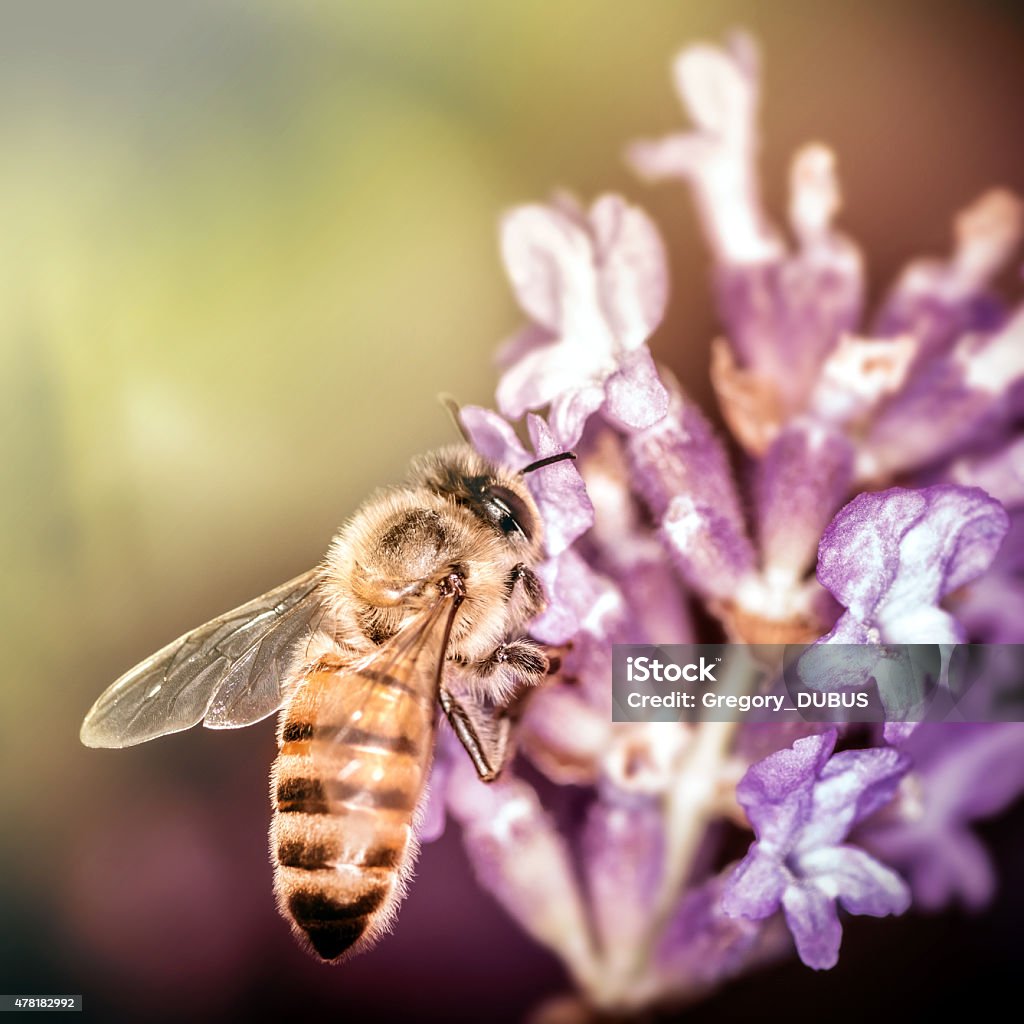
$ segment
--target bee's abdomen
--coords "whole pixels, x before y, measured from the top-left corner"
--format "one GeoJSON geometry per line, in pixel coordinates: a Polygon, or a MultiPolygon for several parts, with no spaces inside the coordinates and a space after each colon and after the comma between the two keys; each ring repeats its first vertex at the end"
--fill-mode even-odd
{"type": "Polygon", "coordinates": [[[373,938],[385,928],[402,893],[403,877],[410,861],[413,815],[422,792],[431,754],[434,707],[431,700],[401,686],[375,682],[371,692],[360,691],[356,676],[339,681],[336,672],[317,672],[306,679],[292,701],[280,728],[280,752],[271,778],[275,813],[271,831],[271,851],[275,864],[275,888],[282,913],[304,933],[318,955],[325,960],[336,960],[363,940],[373,938]],[[329,704],[334,721],[325,721],[322,690],[347,685],[358,709],[334,698],[329,704]]]}
{"type": "Polygon", "coordinates": [[[271,836],[276,860],[275,886],[281,911],[305,934],[316,953],[324,960],[333,960],[343,955],[365,936],[373,936],[384,926],[400,893],[401,872],[407,860],[411,838],[409,824],[395,824],[390,830],[381,829],[381,822],[369,822],[355,813],[327,817],[328,828],[299,820],[304,814],[277,814],[271,836]],[[351,832],[366,832],[368,840],[360,844],[352,842],[351,832]],[[370,840],[369,830],[376,834],[370,840]]]}

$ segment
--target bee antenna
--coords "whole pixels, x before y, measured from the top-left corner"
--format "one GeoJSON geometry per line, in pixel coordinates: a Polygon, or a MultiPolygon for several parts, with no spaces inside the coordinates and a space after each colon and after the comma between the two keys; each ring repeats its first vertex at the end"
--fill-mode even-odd
{"type": "Polygon", "coordinates": [[[438,399],[448,412],[455,427],[465,442],[472,444],[472,441],[461,420],[459,404],[453,396],[447,393],[439,393],[438,399]]]}
{"type": "Polygon", "coordinates": [[[527,465],[519,471],[519,475],[523,475],[552,464],[567,460],[577,460],[576,453],[567,451],[543,458],[527,465]]]}

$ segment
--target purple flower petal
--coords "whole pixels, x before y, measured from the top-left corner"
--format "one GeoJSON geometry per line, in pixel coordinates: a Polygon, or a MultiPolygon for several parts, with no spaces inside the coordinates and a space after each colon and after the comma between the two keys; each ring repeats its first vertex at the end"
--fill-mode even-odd
{"type": "Polygon", "coordinates": [[[692,623],[682,586],[666,558],[664,549],[645,521],[639,502],[630,489],[630,474],[623,439],[613,430],[607,428],[593,436],[578,465],[595,508],[595,524],[588,540],[595,552],[594,563],[615,580],[631,612],[617,640],[622,643],[680,643],[695,642],[692,623]]]}
{"type": "Polygon", "coordinates": [[[559,558],[546,561],[536,568],[548,600],[546,608],[531,624],[531,634],[540,641],[556,646],[568,643],[581,630],[581,617],[586,611],[585,607],[590,590],[582,591],[576,584],[581,577],[583,582],[588,583],[585,568],[580,565],[574,552],[568,550],[559,558]],[[571,600],[577,595],[581,598],[577,601],[571,600]]]}
{"type": "Polygon", "coordinates": [[[522,356],[504,371],[496,391],[497,403],[503,414],[511,419],[519,419],[528,409],[537,409],[549,404],[569,407],[556,414],[552,409],[552,421],[559,424],[558,434],[570,448],[576,441],[586,416],[599,407],[596,396],[603,398],[603,380],[616,369],[612,361],[552,338],[524,351],[522,356]],[[589,410],[577,424],[580,411],[570,416],[573,403],[582,403],[581,407],[589,410]],[[570,427],[577,431],[575,437],[568,431],[570,427]]]}
{"type": "Polygon", "coordinates": [[[971,640],[993,644],[1012,644],[1024,642],[1024,595],[1020,578],[997,572],[993,570],[969,587],[966,593],[958,598],[956,605],[956,615],[965,627],[971,640]]]}
{"type": "Polygon", "coordinates": [[[637,208],[629,205],[620,195],[604,195],[593,204],[589,217],[597,260],[601,304],[611,331],[626,350],[640,349],[663,319],[668,297],[668,277],[664,245],[652,221],[637,208]]]}
{"type": "Polygon", "coordinates": [[[551,404],[551,425],[561,445],[571,447],[578,442],[587,418],[608,402],[610,415],[626,426],[645,427],[658,420],[667,406],[667,398],[644,345],[662,319],[669,289],[664,247],[653,223],[643,212],[615,194],[600,197],[586,214],[563,198],[550,206],[525,206],[508,213],[502,224],[502,253],[520,305],[542,330],[518,339],[505,352],[506,368],[496,393],[500,409],[515,419],[527,410],[551,404]]]}
{"type": "Polygon", "coordinates": [[[467,757],[461,757],[454,765],[448,791],[449,807],[462,826],[465,845],[478,880],[534,940],[556,952],[583,981],[593,980],[593,952],[583,899],[576,881],[568,849],[550,817],[544,812],[532,787],[517,779],[507,777],[488,785],[479,781],[467,757]]]}
{"type": "Polygon", "coordinates": [[[648,179],[681,178],[691,182],[706,234],[720,262],[732,264],[754,263],[776,258],[781,248],[778,238],[767,225],[760,204],[755,163],[758,146],[756,120],[758,100],[756,49],[750,37],[738,36],[733,38],[729,51],[706,45],[689,46],[677,56],[673,68],[678,94],[696,124],[696,131],[633,144],[627,155],[636,172],[648,179]]]}
{"type": "Polygon", "coordinates": [[[619,632],[617,643],[672,644],[695,643],[694,624],[677,575],[665,561],[663,552],[660,560],[652,560],[633,564],[624,578],[618,579],[619,588],[631,614],[619,632]]]}
{"type": "Polygon", "coordinates": [[[612,799],[599,799],[591,806],[583,829],[582,850],[588,890],[599,939],[606,954],[605,967],[612,971],[625,971],[630,968],[639,944],[645,941],[658,892],[663,860],[664,824],[658,804],[652,800],[625,801],[620,794],[612,794],[612,799]]]}
{"type": "Polygon", "coordinates": [[[909,378],[905,387],[881,409],[868,431],[861,455],[861,474],[866,478],[891,475],[954,455],[968,446],[1000,437],[1019,414],[1020,392],[1024,378],[1024,308],[1019,308],[1008,322],[995,332],[965,334],[950,352],[922,364],[909,378]]]}
{"type": "Polygon", "coordinates": [[[495,462],[513,469],[519,469],[532,459],[519,439],[510,423],[493,411],[482,407],[466,406],[459,409],[459,418],[473,445],[481,454],[495,462]]]}
{"type": "Polygon", "coordinates": [[[878,333],[889,336],[909,332],[920,340],[923,351],[932,352],[947,348],[960,336],[970,331],[990,328],[1001,314],[1000,305],[988,292],[990,282],[1006,263],[1019,242],[1024,224],[1024,207],[1018,197],[1003,189],[993,189],[981,196],[958,216],[956,225],[957,241],[956,250],[951,260],[921,260],[911,264],[904,272],[883,305],[877,321],[878,333]]]}
{"type": "Polygon", "coordinates": [[[832,897],[825,894],[813,884],[790,885],[786,890],[782,900],[787,924],[794,938],[798,954],[804,964],[816,970],[828,970],[837,964],[842,935],[842,930],[832,897]]]}
{"type": "MultiPolygon", "coordinates": [[[[930,762],[928,774],[936,804],[945,814],[955,814],[964,821],[989,817],[1009,807],[1024,791],[1024,722],[1001,722],[995,724],[972,727],[955,724],[945,726],[944,736],[951,749],[930,762]],[[966,733],[963,739],[958,732],[966,733]]],[[[938,728],[930,724],[929,729],[938,728]]]]}
{"type": "Polygon", "coordinates": [[[1017,511],[1010,515],[1010,528],[999,550],[997,562],[987,572],[956,593],[950,602],[958,617],[963,622],[972,640],[994,644],[1010,644],[1024,642],[1024,512],[1017,511]]]}
{"type": "Polygon", "coordinates": [[[678,909],[666,926],[657,950],[654,965],[662,991],[668,993],[693,991],[694,986],[717,984],[758,960],[772,958],[780,952],[784,935],[782,929],[743,917],[729,917],[722,908],[723,894],[728,887],[727,871],[687,891],[680,902],[678,909]]]}
{"type": "Polygon", "coordinates": [[[820,642],[809,647],[799,657],[796,668],[801,683],[811,689],[821,692],[835,692],[866,687],[870,682],[878,665],[887,655],[887,651],[874,642],[867,629],[850,616],[844,616],[830,634],[820,642]]]}
{"type": "Polygon", "coordinates": [[[665,543],[686,583],[697,593],[727,601],[734,596],[745,578],[755,571],[755,558],[753,548],[745,532],[738,531],[732,521],[720,515],[714,507],[694,502],[689,496],[681,495],[672,500],[662,520],[661,530],[665,543]]]}
{"type": "Polygon", "coordinates": [[[853,462],[852,445],[843,435],[803,419],[789,426],[775,440],[759,464],[757,481],[758,525],[763,568],[770,578],[792,585],[802,577],[814,558],[822,532],[848,492],[853,462]]]}
{"type": "Polygon", "coordinates": [[[749,539],[725,452],[698,408],[676,390],[668,413],[656,426],[627,436],[627,454],[637,489],[661,525],[661,533],[683,577],[698,593],[724,598],[732,597],[741,580],[755,569],[756,557],[749,539]]]}
{"type": "Polygon", "coordinates": [[[909,869],[915,900],[923,909],[938,910],[958,899],[969,909],[980,910],[990,903],[997,889],[997,881],[990,857],[982,843],[970,832],[950,829],[943,834],[941,854],[933,848],[919,847],[918,857],[911,862],[909,869]]]}
{"type": "Polygon", "coordinates": [[[723,895],[722,906],[725,913],[731,916],[759,920],[772,915],[779,907],[784,893],[790,880],[788,873],[775,858],[755,851],[744,859],[729,879],[723,895]]]}
{"type": "MultiPolygon", "coordinates": [[[[518,362],[534,350],[555,341],[556,337],[552,332],[537,324],[531,322],[508,337],[499,347],[495,357],[495,361],[498,367],[504,369],[518,362]]],[[[514,419],[523,413],[519,412],[514,419]]],[[[522,412],[528,407],[524,406],[522,412]]]]}
{"type": "Polygon", "coordinates": [[[775,752],[750,768],[737,787],[737,798],[745,810],[756,835],[777,844],[788,843],[795,830],[804,826],[810,812],[812,790],[819,774],[834,748],[838,733],[833,729],[823,733],[796,740],[792,746],[775,752]]]}
{"type": "Polygon", "coordinates": [[[673,392],[670,408],[664,419],[648,429],[627,436],[627,454],[634,478],[634,485],[654,516],[660,520],[675,496],[684,494],[712,507],[739,531],[745,530],[740,503],[726,451],[698,406],[676,388],[673,392]]]}
{"type": "Polygon", "coordinates": [[[897,873],[877,861],[862,849],[845,845],[816,849],[800,859],[800,869],[809,880],[821,879],[824,889],[840,902],[850,913],[878,917],[904,913],[910,907],[910,890],[897,873]]]}
{"type": "Polygon", "coordinates": [[[860,278],[851,268],[840,274],[833,266],[811,264],[803,253],[771,263],[739,268],[720,268],[716,276],[716,300],[727,327],[728,338],[746,372],[765,389],[769,390],[785,419],[808,408],[823,363],[847,331],[853,330],[859,314],[860,278]]]}
{"type": "Polygon", "coordinates": [[[901,747],[916,730],[919,723],[912,722],[886,721],[883,727],[883,740],[888,744],[894,747],[901,747]]]}
{"type": "Polygon", "coordinates": [[[609,747],[609,736],[612,728],[610,698],[607,707],[596,708],[578,686],[557,682],[543,687],[531,696],[519,729],[519,745],[532,764],[558,785],[594,785],[599,777],[601,762],[609,747]]]}
{"type": "Polygon", "coordinates": [[[838,734],[834,730],[796,740],[791,748],[777,751],[749,769],[737,788],[737,796],[754,829],[756,841],[729,880],[722,906],[726,914],[765,917],[781,904],[803,962],[819,970],[833,966],[837,960],[841,931],[833,902],[838,898],[853,913],[884,914],[901,912],[910,904],[905,885],[896,874],[855,847],[840,845],[851,827],[889,803],[910,761],[891,748],[845,751],[830,758],[838,734]]]}
{"type": "Polygon", "coordinates": [[[996,885],[987,854],[969,830],[969,823],[1000,813],[1024,792],[1024,725],[1017,723],[978,725],[929,723],[919,726],[904,748],[914,760],[914,798],[905,814],[888,814],[868,822],[858,831],[858,841],[903,871],[909,877],[915,898],[923,906],[937,909],[959,896],[968,906],[979,907],[989,900],[996,885]]]}
{"type": "Polygon", "coordinates": [[[606,385],[607,402],[605,406],[605,413],[611,422],[624,429],[643,430],[656,424],[664,418],[669,407],[669,396],[659,377],[650,353],[646,347],[641,347],[620,360],[620,369],[608,378],[606,385]]]}
{"type": "Polygon", "coordinates": [[[790,223],[803,248],[812,251],[832,248],[834,244],[832,222],[841,205],[841,196],[835,172],[835,156],[827,147],[819,144],[811,144],[803,147],[793,160],[790,172],[790,201],[789,205],[790,223]]]}
{"type": "Polygon", "coordinates": [[[910,760],[891,747],[844,751],[833,756],[820,772],[820,781],[814,790],[812,809],[797,848],[801,850],[833,845],[843,839],[856,824],[869,817],[893,799],[900,781],[907,772],[910,760]]]}
{"type": "Polygon", "coordinates": [[[966,456],[954,462],[948,469],[948,477],[951,482],[964,486],[981,488],[1009,509],[1024,506],[1024,437],[1019,436],[1002,444],[994,450],[981,455],[966,456]]]}
{"type": "Polygon", "coordinates": [[[590,306],[596,286],[591,240],[584,229],[559,209],[537,205],[517,207],[504,216],[501,227],[501,250],[506,269],[520,305],[533,320],[554,334],[572,333],[590,320],[590,306]]]}
{"type": "Polygon", "coordinates": [[[730,341],[745,369],[773,393],[788,417],[806,409],[823,361],[859,322],[864,290],[862,262],[858,248],[831,228],[831,219],[840,202],[832,154],[822,146],[806,146],[793,162],[791,214],[800,243],[797,251],[757,265],[719,268],[717,279],[718,301],[730,341]]]}
{"type": "MultiPolygon", "coordinates": [[[[527,480],[544,521],[546,551],[550,557],[557,557],[594,524],[594,511],[580,473],[571,462],[564,461],[541,468],[528,475],[527,480]]],[[[531,414],[526,421],[536,456],[539,460],[565,451],[542,417],[531,414]]]]}
{"type": "MultiPolygon", "coordinates": [[[[944,596],[982,573],[991,562],[1009,524],[1002,506],[978,489],[939,485],[915,491],[896,488],[881,492],[861,494],[840,511],[826,531],[819,546],[818,579],[848,610],[847,615],[877,633],[877,638],[889,643],[956,642],[962,638],[959,626],[936,606],[944,596]]],[[[826,640],[832,642],[849,630],[844,617],[826,640]]]]}
{"type": "Polygon", "coordinates": [[[705,46],[690,47],[676,61],[677,88],[699,128],[696,132],[632,146],[629,157],[638,171],[648,178],[681,177],[691,182],[705,230],[716,256],[718,300],[729,338],[743,368],[771,389],[789,415],[804,409],[822,359],[858,321],[863,298],[862,258],[854,245],[832,230],[831,221],[840,203],[832,153],[820,145],[804,147],[793,161],[791,219],[801,246],[791,257],[761,211],[755,163],[757,148],[757,63],[748,59],[750,44],[742,39],[732,53],[705,46]]]}
{"type": "Polygon", "coordinates": [[[847,334],[841,337],[837,346],[828,356],[822,365],[809,400],[809,407],[815,416],[829,423],[859,431],[883,401],[903,388],[919,348],[917,339],[907,334],[888,339],[862,338],[847,334]]]}
{"type": "Polygon", "coordinates": [[[580,439],[588,419],[604,405],[606,400],[606,391],[603,382],[589,384],[585,386],[566,386],[551,400],[550,419],[554,432],[566,449],[573,449],[580,439]]]}
{"type": "Polygon", "coordinates": [[[580,555],[570,548],[558,557],[539,566],[537,570],[549,600],[548,608],[531,624],[531,634],[543,642],[556,646],[568,643],[583,627],[598,635],[608,635],[621,622],[626,610],[620,593],[612,581],[591,569],[580,555]]]}

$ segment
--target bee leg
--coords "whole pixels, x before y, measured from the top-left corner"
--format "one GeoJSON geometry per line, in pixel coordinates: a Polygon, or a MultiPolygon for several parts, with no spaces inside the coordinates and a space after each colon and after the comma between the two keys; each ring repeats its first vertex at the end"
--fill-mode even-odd
{"type": "Polygon", "coordinates": [[[502,642],[485,659],[469,664],[469,669],[480,677],[487,678],[499,673],[511,677],[516,681],[532,686],[541,681],[549,671],[549,659],[542,646],[531,640],[523,638],[502,642]]]}
{"type": "Polygon", "coordinates": [[[545,600],[542,584],[534,571],[523,563],[519,563],[511,569],[506,578],[505,583],[507,598],[511,603],[518,590],[523,596],[523,610],[524,618],[530,618],[542,611],[545,605],[545,600]]]}
{"type": "Polygon", "coordinates": [[[529,639],[521,638],[502,642],[483,660],[472,662],[459,662],[462,673],[489,681],[491,691],[501,694],[501,703],[496,704],[474,693],[472,686],[466,689],[460,688],[457,698],[448,686],[441,687],[440,703],[457,736],[469,754],[481,779],[490,782],[497,777],[508,756],[509,735],[528,692],[550,672],[550,663],[543,647],[529,639]]]}
{"type": "Polygon", "coordinates": [[[505,709],[486,705],[470,694],[460,694],[458,699],[443,685],[440,691],[440,703],[456,735],[469,755],[481,780],[489,783],[497,778],[508,759],[510,734],[512,721],[505,709]]]}

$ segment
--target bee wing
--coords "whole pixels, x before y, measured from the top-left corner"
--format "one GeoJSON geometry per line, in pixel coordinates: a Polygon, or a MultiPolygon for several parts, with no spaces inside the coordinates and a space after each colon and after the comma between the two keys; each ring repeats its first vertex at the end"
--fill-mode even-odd
{"type": "Polygon", "coordinates": [[[313,701],[311,755],[326,803],[334,809],[340,805],[413,810],[422,791],[432,755],[438,696],[450,633],[460,599],[450,594],[441,597],[380,649],[353,664],[336,670],[328,684],[320,687],[313,701]]]}
{"type": "Polygon", "coordinates": [[[279,709],[286,696],[282,669],[298,640],[322,608],[318,590],[319,570],[312,570],[179,637],[122,676],[99,697],[84,720],[79,737],[86,746],[118,748],[137,744],[194,726],[200,721],[210,728],[234,728],[256,723],[279,709]]]}

